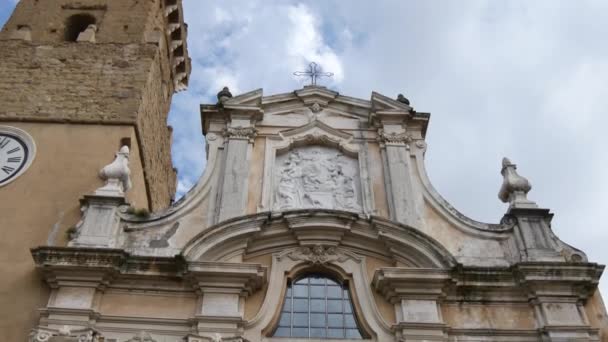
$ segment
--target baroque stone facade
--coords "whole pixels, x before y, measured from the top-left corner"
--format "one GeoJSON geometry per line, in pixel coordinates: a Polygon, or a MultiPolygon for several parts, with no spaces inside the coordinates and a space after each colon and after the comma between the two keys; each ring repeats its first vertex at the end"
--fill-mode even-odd
{"type": "Polygon", "coordinates": [[[510,206],[498,223],[479,223],[459,213],[436,192],[428,180],[424,167],[425,137],[430,115],[417,112],[408,104],[373,92],[370,101],[348,97],[315,85],[289,93],[264,97],[261,89],[233,97],[226,88],[218,95],[219,103],[201,106],[203,133],[207,139],[208,165],[198,184],[180,201],[167,209],[143,217],[129,210],[124,195],[130,172],[121,154],[106,169],[115,170],[105,186],[83,198],[83,216],[67,247],[42,246],[32,250],[33,260],[52,291],[33,333],[57,334],[65,326],[73,332],[89,330],[106,341],[320,341],[333,335],[344,341],[604,341],[608,335],[606,314],[597,286],[604,267],[587,259],[586,254],[560,241],[551,231],[551,213],[526,198],[531,186],[507,158],[497,170],[504,178],[498,197],[510,206]]]}

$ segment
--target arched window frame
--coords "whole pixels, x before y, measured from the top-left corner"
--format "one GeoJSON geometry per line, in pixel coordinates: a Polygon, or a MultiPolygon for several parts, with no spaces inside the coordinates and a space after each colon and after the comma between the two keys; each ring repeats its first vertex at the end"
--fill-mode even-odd
{"type": "Polygon", "coordinates": [[[343,279],[327,272],[315,270],[300,273],[296,276],[287,278],[285,287],[277,319],[273,331],[268,335],[274,339],[362,340],[369,338],[359,317],[358,308],[354,292],[349,285],[348,279],[343,279]],[[306,324],[296,322],[296,315],[306,315],[308,319],[306,324]],[[342,320],[339,324],[331,323],[330,318],[335,321],[338,317],[342,320]],[[326,319],[321,323],[318,319],[320,314],[326,319]],[[330,308],[330,301],[334,303],[333,308],[330,308]],[[319,301],[325,301],[320,308],[319,301]],[[336,305],[338,300],[340,304],[340,309],[336,305]],[[316,318],[316,324],[311,321],[316,318]],[[301,288],[306,288],[303,293],[301,288]]]}

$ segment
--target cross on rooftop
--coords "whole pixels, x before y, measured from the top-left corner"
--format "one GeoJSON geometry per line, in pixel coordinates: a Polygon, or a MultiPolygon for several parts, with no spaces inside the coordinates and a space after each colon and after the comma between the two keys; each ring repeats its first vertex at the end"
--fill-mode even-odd
{"type": "Polygon", "coordinates": [[[317,68],[318,66],[315,62],[311,62],[307,71],[297,71],[293,73],[296,76],[305,76],[310,78],[311,80],[311,84],[309,85],[313,85],[313,86],[317,84],[317,78],[320,77],[330,77],[334,75],[333,73],[329,72],[322,72],[321,70],[317,68]]]}

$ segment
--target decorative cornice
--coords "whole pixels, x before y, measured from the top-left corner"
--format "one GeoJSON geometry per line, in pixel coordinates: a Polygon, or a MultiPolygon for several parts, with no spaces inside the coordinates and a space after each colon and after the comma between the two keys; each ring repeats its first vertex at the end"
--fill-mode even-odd
{"type": "Polygon", "coordinates": [[[183,15],[182,2],[174,0],[164,0],[165,32],[166,39],[169,52],[169,62],[171,67],[175,92],[178,92],[187,89],[191,69],[187,46],[187,26],[184,22],[183,15]]]}
{"type": "Polygon", "coordinates": [[[38,247],[31,250],[31,252],[37,267],[45,268],[54,267],[78,267],[95,268],[114,269],[118,270],[126,261],[129,255],[123,249],[93,248],[48,247],[38,247]]]}
{"type": "Polygon", "coordinates": [[[451,278],[449,270],[437,269],[422,269],[408,268],[390,267],[376,270],[372,282],[372,286],[388,300],[394,303],[404,298],[423,299],[436,299],[444,294],[444,289],[448,284],[451,278]]]}
{"type": "Polygon", "coordinates": [[[222,289],[222,291],[234,291],[242,296],[247,297],[258,289],[262,287],[266,281],[267,268],[257,264],[218,262],[188,262],[185,276],[190,279],[196,289],[202,292],[212,289],[222,289]]]}
{"type": "Polygon", "coordinates": [[[526,288],[531,296],[536,297],[550,296],[586,298],[592,295],[599,283],[600,278],[605,266],[592,263],[558,263],[536,262],[524,262],[516,265],[514,269],[518,282],[526,288]]]}

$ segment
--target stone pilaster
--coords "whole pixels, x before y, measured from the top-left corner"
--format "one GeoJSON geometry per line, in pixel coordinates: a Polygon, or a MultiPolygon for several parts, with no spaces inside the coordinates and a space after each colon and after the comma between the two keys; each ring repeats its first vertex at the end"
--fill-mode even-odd
{"type": "Polygon", "coordinates": [[[382,268],[376,271],[372,283],[376,291],[380,292],[388,301],[394,304],[397,322],[393,327],[396,337],[400,341],[416,342],[429,341],[447,341],[447,327],[443,320],[439,304],[444,294],[444,290],[450,278],[448,271],[437,269],[382,268]]]}
{"type": "Polygon", "coordinates": [[[243,264],[208,262],[189,262],[187,276],[193,284],[199,296],[197,312],[195,317],[197,324],[197,332],[202,336],[215,337],[217,333],[221,336],[238,336],[242,334],[242,330],[245,298],[263,286],[266,281],[266,269],[258,264],[243,264]]]}
{"type": "Polygon", "coordinates": [[[202,108],[203,120],[203,130],[205,134],[210,129],[224,135],[224,141],[222,167],[220,182],[218,192],[215,222],[219,222],[246,214],[247,203],[249,191],[248,182],[253,145],[257,132],[254,124],[263,118],[263,112],[260,107],[261,95],[261,89],[233,97],[226,86],[218,95],[218,105],[202,108]]]}
{"type": "Polygon", "coordinates": [[[413,136],[406,130],[403,122],[407,116],[405,113],[390,113],[392,114],[377,115],[378,121],[381,127],[378,130],[378,140],[380,144],[384,165],[385,182],[390,214],[391,219],[401,223],[415,227],[420,226],[421,222],[420,204],[422,200],[421,193],[414,189],[412,171],[413,166],[410,156],[410,144],[413,140],[413,136]]]}
{"type": "Polygon", "coordinates": [[[253,144],[256,133],[255,129],[249,120],[232,120],[228,127],[224,130],[225,142],[224,148],[225,152],[223,179],[221,184],[220,201],[218,208],[218,222],[246,214],[246,209],[248,197],[248,180],[253,144]]]}
{"type": "Polygon", "coordinates": [[[36,263],[37,269],[41,271],[51,290],[51,294],[47,306],[41,313],[41,325],[52,327],[58,327],[64,325],[67,320],[72,328],[78,327],[84,329],[95,325],[99,312],[99,303],[104,290],[114,276],[120,272],[121,265],[125,262],[127,255],[124,251],[115,249],[82,248],[58,247],[40,247],[32,250],[32,255],[36,263]]]}

